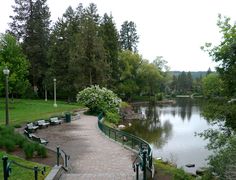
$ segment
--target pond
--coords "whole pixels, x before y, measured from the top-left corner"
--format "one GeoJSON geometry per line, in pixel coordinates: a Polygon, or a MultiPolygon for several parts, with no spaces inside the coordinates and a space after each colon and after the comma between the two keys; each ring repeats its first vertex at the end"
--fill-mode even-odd
{"type": "Polygon", "coordinates": [[[213,126],[207,122],[207,121],[201,114],[201,108],[202,104],[198,101],[194,101],[189,98],[181,98],[177,99],[175,104],[161,105],[135,105],[134,110],[139,113],[142,113],[145,119],[133,121],[132,126],[125,130],[136,135],[144,139],[150,143],[153,149],[153,157],[171,161],[179,167],[182,167],[185,171],[193,173],[198,169],[207,165],[207,158],[211,153],[205,147],[208,142],[202,138],[196,135],[196,133],[199,133],[213,126]],[[191,168],[186,167],[187,164],[195,164],[195,167],[191,168]]]}

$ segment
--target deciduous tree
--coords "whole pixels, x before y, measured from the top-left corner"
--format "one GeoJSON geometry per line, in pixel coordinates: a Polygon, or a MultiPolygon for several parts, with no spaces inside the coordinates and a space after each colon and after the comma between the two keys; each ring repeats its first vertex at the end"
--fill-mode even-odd
{"type": "MultiPolygon", "coordinates": [[[[20,42],[17,42],[15,38],[9,34],[2,34],[0,38],[0,66],[1,72],[7,65],[7,67],[10,71],[9,78],[9,91],[13,96],[13,94],[18,95],[23,95],[28,87],[29,83],[27,79],[29,65],[28,61],[23,53],[22,49],[19,43],[20,42]]],[[[0,83],[0,92],[2,92],[4,87],[4,83],[0,83]]],[[[2,82],[4,82],[4,77],[3,73],[0,73],[1,81],[2,82]]]]}
{"type": "Polygon", "coordinates": [[[130,99],[132,94],[137,94],[137,93],[139,89],[137,82],[138,74],[138,69],[140,68],[142,61],[142,59],[140,55],[132,52],[130,51],[123,51],[119,53],[120,79],[118,83],[117,90],[117,91],[120,95],[122,97],[126,99],[130,99]]]}
{"type": "Polygon", "coordinates": [[[203,78],[202,82],[203,94],[207,97],[212,97],[221,96],[223,92],[223,83],[218,74],[214,73],[210,73],[210,74],[203,78]]]}
{"type": "Polygon", "coordinates": [[[206,42],[205,47],[201,47],[202,49],[207,51],[214,61],[219,63],[217,70],[220,76],[223,81],[227,91],[227,94],[230,96],[236,95],[236,43],[236,23],[232,24],[230,20],[230,18],[219,15],[217,24],[222,34],[222,40],[219,45],[212,47],[211,43],[207,43],[206,42]]]}

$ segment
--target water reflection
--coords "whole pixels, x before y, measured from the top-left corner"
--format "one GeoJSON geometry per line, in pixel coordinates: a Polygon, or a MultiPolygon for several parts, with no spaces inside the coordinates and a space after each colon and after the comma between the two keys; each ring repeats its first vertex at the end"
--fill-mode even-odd
{"type": "Polygon", "coordinates": [[[226,103],[222,101],[209,101],[201,104],[201,111],[203,116],[211,123],[219,123],[223,122],[225,124],[224,129],[228,128],[234,130],[235,133],[236,129],[236,120],[235,122],[236,114],[236,104],[232,104],[226,103]]]}
{"type": "Polygon", "coordinates": [[[167,105],[149,104],[145,106],[136,106],[135,105],[134,110],[139,113],[145,112],[145,114],[147,117],[147,119],[156,121],[159,117],[161,115],[171,114],[174,118],[176,116],[181,117],[182,121],[189,120],[187,121],[191,120],[192,113],[199,113],[199,107],[198,109],[199,103],[199,102],[195,100],[195,101],[189,98],[184,98],[182,99],[176,99],[176,103],[167,105]]]}
{"type": "Polygon", "coordinates": [[[126,130],[144,139],[150,143],[153,147],[154,157],[162,157],[163,159],[174,160],[177,165],[184,168],[190,172],[194,172],[198,167],[205,166],[206,162],[205,160],[208,156],[210,154],[208,150],[204,148],[206,146],[207,142],[200,138],[195,136],[195,132],[200,132],[204,130],[209,128],[210,124],[201,116],[200,107],[201,104],[188,98],[184,98],[176,101],[176,104],[162,105],[148,104],[150,105],[141,105],[134,107],[135,111],[140,113],[145,112],[146,119],[134,121],[131,126],[126,130]],[[190,169],[186,169],[185,165],[193,162],[196,166],[196,168],[190,169]]]}

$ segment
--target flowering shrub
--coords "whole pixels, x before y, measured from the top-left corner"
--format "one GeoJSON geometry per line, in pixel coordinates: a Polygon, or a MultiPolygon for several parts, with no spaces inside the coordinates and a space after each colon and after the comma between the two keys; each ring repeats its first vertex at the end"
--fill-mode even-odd
{"type": "Polygon", "coordinates": [[[95,112],[93,113],[105,112],[105,113],[109,111],[110,112],[112,111],[117,112],[118,110],[119,105],[121,101],[121,99],[114,93],[112,91],[105,88],[100,88],[100,87],[96,85],[87,88],[81,91],[77,94],[77,101],[80,102],[90,109],[90,111],[95,112]]]}

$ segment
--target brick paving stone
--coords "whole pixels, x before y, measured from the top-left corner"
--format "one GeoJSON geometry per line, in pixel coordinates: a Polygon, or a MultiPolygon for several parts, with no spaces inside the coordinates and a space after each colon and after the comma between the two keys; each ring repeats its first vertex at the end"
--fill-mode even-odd
{"type": "Polygon", "coordinates": [[[113,179],[117,180],[122,179],[134,179],[135,174],[132,168],[132,161],[134,156],[134,153],[119,144],[114,142],[108,138],[103,135],[98,128],[97,123],[97,117],[81,114],[81,118],[70,123],[64,123],[61,125],[51,126],[47,128],[37,131],[37,134],[41,137],[47,139],[49,142],[47,146],[51,149],[56,149],[56,146],[60,146],[66,153],[70,155],[70,161],[69,159],[70,169],[70,174],[65,174],[60,178],[64,180],[85,179],[99,179],[104,180],[109,179],[113,179]]]}

